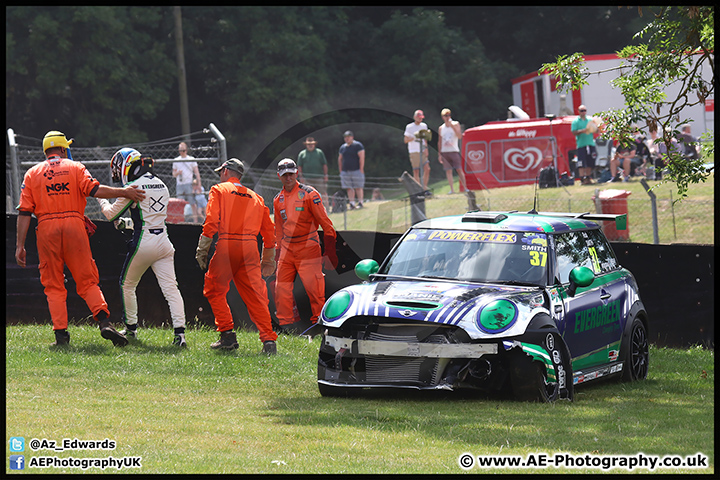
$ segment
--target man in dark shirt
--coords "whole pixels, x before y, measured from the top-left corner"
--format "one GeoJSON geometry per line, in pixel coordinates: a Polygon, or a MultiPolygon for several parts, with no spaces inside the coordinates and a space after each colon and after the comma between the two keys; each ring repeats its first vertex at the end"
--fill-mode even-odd
{"type": "Polygon", "coordinates": [[[350,209],[355,209],[355,201],[356,194],[358,201],[358,208],[363,208],[363,191],[365,180],[364,170],[365,158],[365,153],[364,146],[358,141],[355,142],[353,132],[348,130],[344,134],[345,143],[339,148],[338,163],[341,181],[341,186],[347,190],[350,209]]]}

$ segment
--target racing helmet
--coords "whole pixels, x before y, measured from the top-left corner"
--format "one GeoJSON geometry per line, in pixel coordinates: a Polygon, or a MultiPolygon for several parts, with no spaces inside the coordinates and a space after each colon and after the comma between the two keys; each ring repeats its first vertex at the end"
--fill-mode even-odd
{"type": "Polygon", "coordinates": [[[50,131],[43,137],[43,150],[44,154],[48,149],[55,147],[59,147],[63,148],[67,151],[69,156],[69,147],[73,140],[68,140],[62,132],[56,131],[50,131]]]}
{"type": "Polygon", "coordinates": [[[279,178],[286,173],[297,173],[298,171],[296,163],[290,158],[285,158],[278,163],[277,169],[279,178]]]}
{"type": "Polygon", "coordinates": [[[143,156],[135,149],[126,147],[119,150],[114,154],[111,160],[111,170],[113,182],[120,182],[125,185],[141,176],[145,173],[152,170],[154,162],[151,156],[143,156]]]}

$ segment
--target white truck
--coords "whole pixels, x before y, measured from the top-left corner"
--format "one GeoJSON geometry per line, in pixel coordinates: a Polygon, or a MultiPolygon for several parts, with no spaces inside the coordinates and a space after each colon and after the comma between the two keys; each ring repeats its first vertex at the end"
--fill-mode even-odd
{"type": "MultiPolygon", "coordinates": [[[[621,65],[622,59],[615,54],[602,54],[584,56],[588,72],[602,72],[589,76],[587,85],[566,95],[556,89],[557,80],[549,74],[530,73],[512,80],[513,101],[532,118],[542,118],[547,114],[553,114],[557,116],[577,115],[579,105],[583,104],[588,107],[588,115],[593,115],[598,112],[610,109],[623,109],[625,101],[619,89],[613,87],[610,82],[621,74],[620,70],[614,68],[621,65]]],[[[701,104],[686,108],[682,113],[683,119],[691,119],[692,134],[698,137],[708,131],[714,132],[714,95],[701,104]]],[[[667,86],[666,91],[668,98],[675,98],[680,90],[680,83],[676,82],[667,86]]],[[[709,68],[704,68],[701,73],[704,81],[713,82],[713,75],[709,68]]]]}

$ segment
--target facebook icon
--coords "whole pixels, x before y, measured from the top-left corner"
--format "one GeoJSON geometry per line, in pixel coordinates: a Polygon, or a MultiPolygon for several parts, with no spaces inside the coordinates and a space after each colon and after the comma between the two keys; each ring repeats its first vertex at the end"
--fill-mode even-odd
{"type": "Polygon", "coordinates": [[[23,470],[25,465],[24,456],[25,455],[11,455],[10,458],[10,469],[13,470],[23,470]]]}

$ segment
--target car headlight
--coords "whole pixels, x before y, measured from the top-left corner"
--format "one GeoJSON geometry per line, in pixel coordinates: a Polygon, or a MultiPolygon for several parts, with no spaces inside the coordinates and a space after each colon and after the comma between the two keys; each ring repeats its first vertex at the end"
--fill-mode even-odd
{"type": "Polygon", "coordinates": [[[512,302],[505,299],[501,299],[490,302],[479,310],[477,315],[476,322],[477,326],[485,333],[494,334],[500,333],[507,330],[514,324],[518,317],[518,307],[512,302]]]}
{"type": "Polygon", "coordinates": [[[327,321],[332,322],[346,313],[352,302],[352,294],[347,291],[342,291],[333,295],[327,302],[323,311],[323,315],[327,321]]]}

